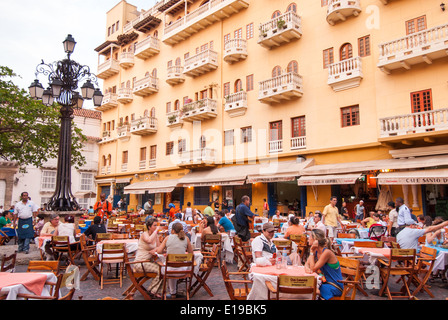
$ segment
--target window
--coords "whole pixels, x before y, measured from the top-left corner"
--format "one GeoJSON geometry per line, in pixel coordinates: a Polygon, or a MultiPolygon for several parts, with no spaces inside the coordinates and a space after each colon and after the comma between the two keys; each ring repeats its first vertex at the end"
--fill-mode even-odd
{"type": "Polygon", "coordinates": [[[254,37],[254,23],[251,23],[246,26],[246,39],[248,40],[254,37]]]}
{"type": "Polygon", "coordinates": [[[155,30],[153,36],[156,40],[158,37],[158,30],[155,30]]]}
{"type": "Polygon", "coordinates": [[[281,73],[281,67],[279,66],[277,66],[273,68],[272,73],[272,77],[274,78],[281,75],[282,71],[281,73]]]}
{"type": "Polygon", "coordinates": [[[151,118],[155,118],[156,117],[155,112],[155,107],[152,107],[150,112],[150,116],[151,118]]]}
{"type": "Polygon", "coordinates": [[[276,18],[281,15],[281,12],[277,10],[272,14],[271,19],[272,19],[276,18]]]}
{"type": "Polygon", "coordinates": [[[291,137],[297,137],[306,136],[305,123],[305,116],[300,116],[302,117],[296,117],[291,119],[291,129],[292,127],[291,137]]]}
{"type": "Polygon", "coordinates": [[[291,11],[296,13],[297,11],[297,4],[295,3],[291,3],[287,8],[288,13],[290,11],[291,11]]]}
{"type": "Polygon", "coordinates": [[[140,147],[140,161],[145,161],[146,159],[146,147],[142,147],[141,149],[140,147]]]}
{"type": "Polygon", "coordinates": [[[150,147],[150,159],[152,160],[156,159],[157,151],[157,145],[153,145],[151,146],[150,147]]]}
{"type": "Polygon", "coordinates": [[[174,154],[174,142],[172,141],[166,143],[166,155],[170,155],[174,154]]]}
{"type": "Polygon", "coordinates": [[[112,35],[111,34],[111,27],[109,27],[108,30],[108,36],[112,35]]]}
{"type": "Polygon", "coordinates": [[[352,58],[353,56],[352,46],[350,43],[346,43],[342,45],[340,49],[340,61],[346,60],[352,58]]]}
{"type": "Polygon", "coordinates": [[[200,49],[200,52],[203,52],[208,50],[208,43],[207,43],[203,45],[202,45],[200,49]]]}
{"type": "Polygon", "coordinates": [[[426,16],[422,16],[417,18],[406,21],[406,33],[407,35],[421,31],[426,29],[426,16]]]}
{"type": "Polygon", "coordinates": [[[356,106],[352,106],[341,108],[342,122],[342,127],[346,127],[351,126],[358,125],[360,124],[359,109],[359,105],[354,105],[356,106]]]}
{"type": "Polygon", "coordinates": [[[208,97],[207,92],[207,90],[202,90],[204,91],[200,91],[200,97],[201,101],[202,99],[206,99],[208,97]]]}
{"type": "Polygon", "coordinates": [[[184,54],[184,60],[188,59],[189,57],[189,53],[190,52],[184,54]]]}
{"type": "Polygon", "coordinates": [[[167,62],[167,68],[170,68],[172,65],[172,60],[171,60],[167,62]]]}
{"type": "Polygon", "coordinates": [[[115,24],[113,24],[112,27],[112,35],[115,31],[115,24]]]}
{"type": "Polygon", "coordinates": [[[180,101],[178,100],[176,100],[174,106],[174,110],[176,111],[180,109],[180,101]]]}
{"type": "Polygon", "coordinates": [[[427,89],[429,90],[425,90],[416,92],[412,92],[411,94],[412,112],[414,113],[427,111],[431,111],[432,109],[432,94],[431,89],[427,89]]]}
{"type": "Polygon", "coordinates": [[[212,41],[214,40],[210,41],[209,46],[210,50],[213,50],[214,45],[214,41],[212,41]]]}
{"type": "Polygon", "coordinates": [[[241,128],[241,143],[247,143],[252,141],[252,127],[244,127],[246,128],[241,128]]]}
{"type": "Polygon", "coordinates": [[[176,58],[175,63],[176,66],[180,66],[181,64],[181,60],[178,56],[178,58],[176,58]]]}
{"type": "Polygon", "coordinates": [[[224,146],[233,146],[234,144],[234,130],[232,129],[233,130],[228,130],[224,131],[224,146]]]}
{"type": "Polygon", "coordinates": [[[202,149],[206,148],[206,137],[203,135],[202,134],[199,140],[199,144],[201,150],[202,149]]]}
{"type": "Polygon", "coordinates": [[[226,34],[225,36],[224,34],[224,43],[225,43],[230,40],[230,34],[226,34]]]}
{"type": "Polygon", "coordinates": [[[361,57],[370,56],[370,36],[366,36],[358,39],[359,56],[361,57]]]}
{"type": "MultiPolygon", "coordinates": [[[[51,199],[51,197],[41,197],[41,207],[44,207],[45,209],[46,204],[48,204],[51,199]]],[[[76,199],[78,200],[78,204],[79,204],[79,200],[81,199],[76,199]]]]}
{"type": "Polygon", "coordinates": [[[210,197],[210,187],[206,186],[207,187],[194,187],[194,205],[208,205],[208,204],[210,197]]]}
{"type": "Polygon", "coordinates": [[[80,198],[82,199],[77,199],[77,201],[81,209],[87,209],[89,204],[89,199],[87,198],[80,198]]]}
{"type": "Polygon", "coordinates": [[[328,68],[328,66],[334,63],[334,57],[333,48],[330,48],[323,51],[323,65],[324,69],[327,68],[328,68]]]}
{"type": "Polygon", "coordinates": [[[181,153],[186,151],[186,139],[182,139],[178,140],[178,153],[181,153]]]}
{"type": "Polygon", "coordinates": [[[294,60],[290,62],[287,67],[287,73],[292,73],[290,72],[298,73],[298,65],[297,61],[294,60]]]}
{"type": "Polygon", "coordinates": [[[237,39],[237,38],[240,39],[242,38],[242,28],[240,28],[234,31],[234,38],[237,39]]]}
{"type": "Polygon", "coordinates": [[[94,186],[93,179],[93,174],[91,173],[86,173],[82,172],[81,175],[81,190],[84,191],[89,191],[93,190],[93,184],[94,186]]]}
{"type": "Polygon", "coordinates": [[[118,32],[119,28],[119,21],[117,21],[116,24],[116,29],[118,32]]]}
{"type": "Polygon", "coordinates": [[[242,81],[239,79],[235,81],[235,83],[234,87],[235,93],[239,92],[243,90],[242,85],[242,81]]]}
{"type": "Polygon", "coordinates": [[[254,89],[254,80],[253,73],[252,75],[248,75],[246,78],[246,91],[250,91],[254,89]]]}
{"type": "Polygon", "coordinates": [[[42,170],[42,175],[41,188],[44,190],[54,190],[56,186],[56,180],[57,172],[55,171],[44,170],[43,172],[42,170]]]}
{"type": "Polygon", "coordinates": [[[128,151],[123,151],[122,154],[122,164],[127,164],[128,162],[128,151]]]}
{"type": "Polygon", "coordinates": [[[224,97],[226,97],[230,95],[230,82],[226,82],[225,84],[224,82],[224,97]]]}
{"type": "Polygon", "coordinates": [[[275,122],[271,122],[270,125],[270,141],[277,141],[282,140],[282,121],[277,121],[275,122]]]}
{"type": "Polygon", "coordinates": [[[171,102],[167,102],[166,105],[166,113],[170,113],[171,111],[171,102]]]}
{"type": "Polygon", "coordinates": [[[321,4],[322,8],[323,6],[327,6],[328,4],[328,0],[321,0],[321,4]]]}

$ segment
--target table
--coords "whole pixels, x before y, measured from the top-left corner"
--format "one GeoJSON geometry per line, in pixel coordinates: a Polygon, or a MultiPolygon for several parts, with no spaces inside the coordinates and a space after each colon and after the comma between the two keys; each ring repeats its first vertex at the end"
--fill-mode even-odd
{"type": "Polygon", "coordinates": [[[428,245],[424,245],[430,248],[433,248],[437,250],[437,254],[435,262],[434,261],[433,271],[440,270],[444,270],[446,265],[448,265],[448,249],[443,248],[438,246],[428,245]]]}
{"type": "Polygon", "coordinates": [[[125,244],[126,252],[129,253],[137,251],[138,247],[138,239],[118,239],[114,240],[103,240],[97,243],[96,248],[98,254],[101,254],[102,250],[102,245],[106,243],[123,243],[125,244]]]}
{"type": "Polygon", "coordinates": [[[57,282],[57,278],[55,274],[51,272],[43,273],[16,273],[0,272],[0,295],[7,295],[6,300],[17,300],[17,294],[32,294],[44,296],[51,296],[50,291],[51,285],[44,285],[47,281],[55,283],[57,282]]]}
{"type": "Polygon", "coordinates": [[[367,239],[363,239],[345,238],[335,238],[334,240],[336,241],[338,245],[342,245],[342,247],[341,251],[344,252],[348,252],[355,242],[359,241],[366,242],[372,242],[375,240],[367,239]]]}
{"type": "Polygon", "coordinates": [[[2,231],[9,237],[15,237],[16,235],[16,230],[14,228],[10,227],[5,227],[1,228],[1,230],[2,231]]]}
{"type": "MultiPolygon", "coordinates": [[[[279,275],[304,276],[315,276],[318,280],[318,286],[320,286],[321,282],[320,276],[315,273],[311,274],[305,272],[305,267],[301,266],[294,268],[290,266],[286,269],[278,269],[274,266],[258,267],[252,264],[249,275],[249,279],[253,281],[252,287],[251,291],[247,297],[247,300],[267,300],[267,294],[268,290],[265,282],[269,280],[276,289],[277,283],[277,279],[279,275]]],[[[295,299],[301,298],[305,298],[304,294],[300,296],[294,294],[295,299]]]]}
{"type": "Polygon", "coordinates": [[[357,253],[358,254],[363,254],[368,260],[371,265],[375,265],[378,258],[383,259],[390,259],[391,253],[391,249],[389,248],[369,248],[357,247],[353,247],[353,252],[357,253]]]}
{"type": "MultiPolygon", "coordinates": [[[[231,239],[227,233],[219,233],[221,234],[222,246],[222,254],[224,258],[227,263],[233,263],[234,255],[231,239]]],[[[202,248],[201,247],[201,233],[198,233],[192,232],[191,237],[191,242],[193,246],[193,248],[198,249],[202,248]]]]}

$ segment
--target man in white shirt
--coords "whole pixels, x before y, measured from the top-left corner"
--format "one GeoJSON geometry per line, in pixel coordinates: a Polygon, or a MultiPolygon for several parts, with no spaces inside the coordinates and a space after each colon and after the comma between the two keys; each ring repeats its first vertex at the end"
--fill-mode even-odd
{"type": "Polygon", "coordinates": [[[25,252],[25,254],[29,254],[29,248],[30,240],[34,238],[33,222],[38,212],[39,208],[34,202],[30,200],[27,192],[21,192],[21,201],[16,203],[14,211],[13,224],[14,229],[17,224],[18,248],[18,252],[25,252]]]}
{"type": "Polygon", "coordinates": [[[400,248],[405,249],[418,249],[419,244],[418,239],[422,236],[426,235],[427,233],[434,232],[448,226],[448,221],[446,221],[437,225],[427,227],[424,229],[417,229],[417,223],[412,220],[412,222],[399,232],[397,236],[397,242],[400,246],[400,248]]]}
{"type": "Polygon", "coordinates": [[[269,266],[275,264],[275,259],[273,258],[273,254],[276,253],[276,247],[272,240],[275,234],[275,226],[271,223],[264,223],[262,229],[262,234],[256,237],[252,242],[251,246],[254,257],[254,263],[258,266],[269,266]]]}
{"type": "Polygon", "coordinates": [[[326,228],[325,224],[321,221],[322,219],[322,213],[321,215],[320,211],[316,211],[314,215],[314,227],[311,229],[319,229],[323,231],[326,235],[326,228]]]}

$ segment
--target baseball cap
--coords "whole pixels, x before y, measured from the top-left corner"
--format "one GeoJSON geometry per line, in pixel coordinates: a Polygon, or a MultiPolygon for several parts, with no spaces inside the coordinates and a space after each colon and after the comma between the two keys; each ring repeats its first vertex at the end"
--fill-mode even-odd
{"type": "Polygon", "coordinates": [[[273,224],[268,222],[268,223],[263,224],[262,230],[270,232],[271,231],[275,231],[275,228],[273,224]]]}
{"type": "Polygon", "coordinates": [[[180,219],[182,217],[181,213],[177,213],[176,212],[175,217],[180,219]]]}

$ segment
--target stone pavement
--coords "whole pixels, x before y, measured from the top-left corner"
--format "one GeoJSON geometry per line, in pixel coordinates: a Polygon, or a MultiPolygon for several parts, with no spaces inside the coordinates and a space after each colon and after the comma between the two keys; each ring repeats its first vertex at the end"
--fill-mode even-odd
{"type": "MultiPolygon", "coordinates": [[[[115,298],[121,300],[125,297],[122,294],[130,284],[129,278],[125,276],[122,289],[118,284],[106,285],[102,291],[98,282],[93,280],[93,277],[89,275],[86,281],[82,281],[80,285],[81,289],[75,292],[74,300],[78,300],[81,295],[83,300],[96,300],[108,297],[115,298]]],[[[210,297],[204,289],[200,289],[199,292],[190,300],[230,300],[225,287],[220,270],[216,266],[207,281],[207,283],[215,296],[210,297]]],[[[440,279],[436,279],[431,285],[431,290],[436,297],[433,299],[426,293],[420,293],[416,296],[419,300],[445,300],[448,296],[448,283],[443,283],[440,279]]],[[[40,260],[40,255],[35,244],[31,244],[29,254],[19,253],[16,266],[16,272],[25,272],[27,267],[28,261],[33,260],[40,260]]],[[[379,289],[368,289],[367,292],[370,296],[366,297],[358,291],[357,296],[357,300],[387,300],[387,298],[378,296],[379,289]]],[[[0,255],[13,253],[17,248],[13,241],[5,245],[0,247],[0,255]]],[[[82,260],[78,260],[81,274],[85,273],[86,268],[82,260]]],[[[236,271],[237,265],[228,264],[229,271],[236,271]]],[[[134,300],[143,300],[143,297],[137,292],[134,297],[134,300]]],[[[390,281],[394,290],[398,290],[398,285],[395,284],[395,281],[390,281]]],[[[179,287],[179,292],[185,291],[183,282],[179,287]]],[[[113,276],[114,272],[109,275],[113,276]]]]}

